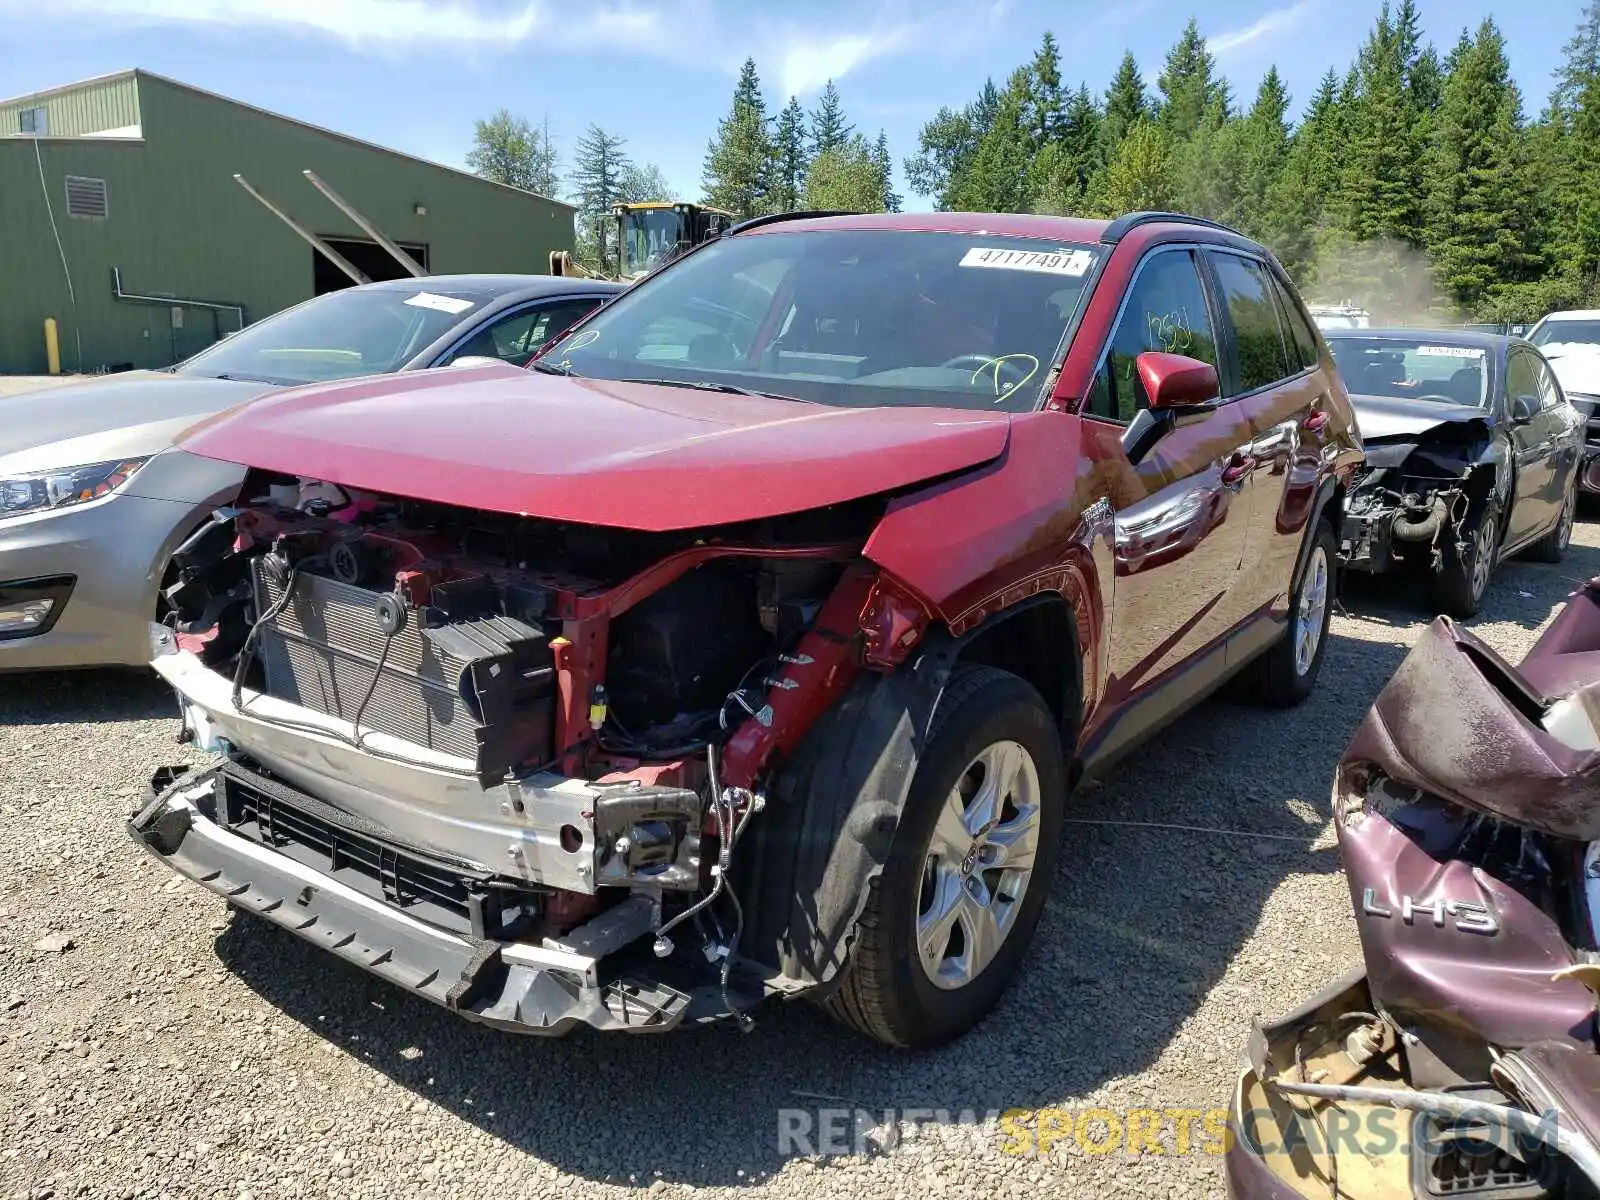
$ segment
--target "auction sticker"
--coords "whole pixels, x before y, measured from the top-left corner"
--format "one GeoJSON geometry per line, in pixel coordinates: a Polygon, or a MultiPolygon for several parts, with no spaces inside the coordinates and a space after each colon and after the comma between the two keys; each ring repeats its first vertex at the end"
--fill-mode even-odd
{"type": "Polygon", "coordinates": [[[1077,277],[1083,276],[1095,260],[1093,252],[1086,250],[1064,251],[1036,251],[981,247],[971,247],[958,263],[963,267],[987,268],[1039,272],[1077,277]]]}
{"type": "Polygon", "coordinates": [[[454,315],[458,315],[473,307],[474,302],[470,300],[447,296],[424,291],[405,299],[404,304],[454,315]]]}
{"type": "Polygon", "coordinates": [[[1474,347],[1423,345],[1418,347],[1417,353],[1421,355],[1470,359],[1482,359],[1485,353],[1483,349],[1474,347]]]}

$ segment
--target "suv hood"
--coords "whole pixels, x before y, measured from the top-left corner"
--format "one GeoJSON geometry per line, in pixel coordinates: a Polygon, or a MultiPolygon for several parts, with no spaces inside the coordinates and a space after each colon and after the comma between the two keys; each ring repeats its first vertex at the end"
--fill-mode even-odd
{"type": "Polygon", "coordinates": [[[1563,345],[1557,344],[1544,347],[1545,356],[1564,391],[1589,396],[1600,395],[1600,346],[1569,344],[1563,345]]]}
{"type": "Polygon", "coordinates": [[[1356,413],[1359,430],[1364,442],[1399,437],[1414,437],[1442,425],[1478,421],[1489,424],[1491,414],[1483,408],[1409,399],[1351,394],[1351,401],[1356,413]]]}
{"type": "Polygon", "coordinates": [[[1003,453],[1010,429],[1006,414],[923,408],[850,409],[684,388],[553,376],[498,364],[478,368],[455,367],[284,391],[190,430],[180,443],[189,452],[265,469],[445,504],[646,531],[666,531],[760,519],[869,496],[983,464],[1003,453]]]}
{"type": "Polygon", "coordinates": [[[147,456],[168,448],[178,434],[197,421],[272,389],[270,384],[140,371],[0,397],[0,476],[52,470],[127,457],[147,456]]]}

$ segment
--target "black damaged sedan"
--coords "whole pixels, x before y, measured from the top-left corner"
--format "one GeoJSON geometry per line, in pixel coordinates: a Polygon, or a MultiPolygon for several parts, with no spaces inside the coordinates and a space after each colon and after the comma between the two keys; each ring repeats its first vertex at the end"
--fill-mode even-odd
{"type": "Polygon", "coordinates": [[[1577,479],[1584,447],[1584,420],[1564,396],[1550,365],[1531,344],[1516,338],[1457,330],[1364,329],[1324,333],[1356,411],[1367,461],[1347,498],[1341,552],[1346,568],[1375,573],[1408,569],[1428,578],[1436,609],[1461,618],[1477,612],[1495,563],[1524,550],[1541,561],[1559,562],[1569,544],[1576,506],[1577,479]]]}

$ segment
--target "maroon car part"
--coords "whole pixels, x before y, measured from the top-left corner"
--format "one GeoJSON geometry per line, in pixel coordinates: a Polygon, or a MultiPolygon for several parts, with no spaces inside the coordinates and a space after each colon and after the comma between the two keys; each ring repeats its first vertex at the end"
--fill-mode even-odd
{"type": "MultiPolygon", "coordinates": [[[[1376,1106],[1426,1113],[1446,1123],[1467,1114],[1509,1132],[1549,1140],[1572,1167],[1600,1186],[1600,1059],[1595,1010],[1600,957],[1588,888],[1600,824],[1600,578],[1576,591],[1517,668],[1445,617],[1432,624],[1374,702],[1337,769],[1333,798],[1335,825],[1363,951],[1364,967],[1284,1017],[1256,1027],[1234,1103],[1237,1140],[1226,1159],[1232,1195],[1251,1198],[1327,1194],[1358,1178],[1394,1186],[1410,1177],[1382,1157],[1358,1162],[1349,1149],[1288,1153],[1293,1137],[1317,1139],[1330,1121],[1356,1119],[1376,1106]]],[[[1505,1176],[1523,1180],[1517,1195],[1563,1195],[1559,1166],[1530,1160],[1505,1176]]],[[[1494,1170],[1464,1160],[1444,1171],[1463,1194],[1490,1194],[1494,1170]]]]}

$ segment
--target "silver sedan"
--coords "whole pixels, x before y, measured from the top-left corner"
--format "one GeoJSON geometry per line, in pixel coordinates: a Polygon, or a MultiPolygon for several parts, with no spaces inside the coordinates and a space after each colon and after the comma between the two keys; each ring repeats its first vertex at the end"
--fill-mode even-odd
{"type": "Polygon", "coordinates": [[[176,435],[202,419],[279,388],[355,376],[441,367],[483,357],[519,363],[622,288],[591,279],[489,275],[430,277],[365,285],[318,297],[247,328],[169,370],[134,372],[0,399],[0,671],[103,665],[142,665],[148,662],[147,623],[160,617],[160,592],[172,552],[218,506],[231,500],[244,477],[244,468],[186,454],[172,447],[176,435]]]}

